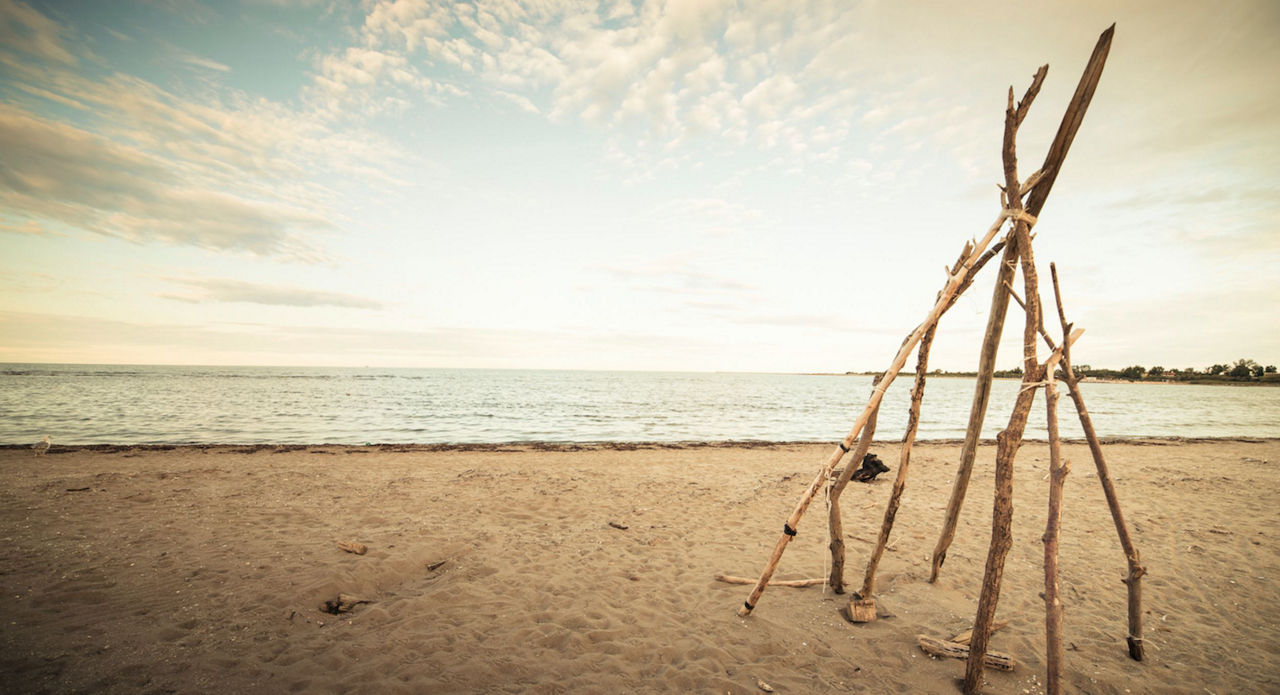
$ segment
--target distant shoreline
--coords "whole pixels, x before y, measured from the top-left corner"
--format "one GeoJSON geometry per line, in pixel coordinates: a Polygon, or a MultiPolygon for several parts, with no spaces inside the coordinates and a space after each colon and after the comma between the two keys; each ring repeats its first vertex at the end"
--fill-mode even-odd
{"type": "MultiPolygon", "coordinates": [[[[1255,380],[1244,380],[1201,378],[1182,380],[1168,379],[1134,380],[1111,378],[1081,377],[1081,383],[1127,384],[1144,385],[1200,385],[1237,387],[1280,386],[1280,379],[1274,378],[1255,380]]],[[[801,376],[877,377],[882,372],[853,372],[839,373],[817,372],[802,372],[794,374],[801,376]]],[[[927,373],[927,378],[975,379],[977,374],[962,372],[927,373]]],[[[1021,376],[995,376],[994,379],[1014,381],[1021,380],[1021,376]]],[[[914,372],[909,373],[914,377],[914,372]]],[[[900,376],[908,373],[904,372],[900,376]]]]}
{"type": "MultiPolygon", "coordinates": [[[[636,441],[550,442],[534,441],[434,443],[381,443],[359,444],[327,443],[302,444],[290,443],[244,443],[60,444],[56,442],[45,456],[83,452],[103,453],[186,451],[199,451],[246,454],[261,453],[283,454],[293,452],[403,453],[410,452],[473,452],[514,453],[534,451],[557,452],[716,449],[761,449],[803,447],[835,443],[834,439],[829,442],[817,440],[768,441],[760,440],[678,441],[636,441]]],[[[1280,437],[1225,436],[1221,437],[1141,436],[1109,436],[1099,438],[1102,445],[1155,446],[1170,446],[1199,443],[1255,443],[1280,442],[1280,437]]],[[[956,446],[964,441],[960,438],[916,439],[916,446],[939,447],[956,446]]],[[[891,446],[900,444],[900,438],[875,438],[873,446],[891,446]]],[[[30,450],[31,444],[0,443],[0,450],[30,450]]],[[[1063,437],[1064,444],[1085,444],[1086,439],[1063,437]]],[[[995,438],[984,438],[979,441],[980,446],[996,446],[995,438]]],[[[1046,439],[1026,436],[1023,442],[1043,444],[1046,439]]]]}

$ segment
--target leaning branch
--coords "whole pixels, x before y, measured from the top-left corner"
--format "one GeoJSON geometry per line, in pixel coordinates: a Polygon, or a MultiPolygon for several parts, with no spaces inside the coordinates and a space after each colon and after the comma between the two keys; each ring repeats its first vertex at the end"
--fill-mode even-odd
{"type": "MultiPolygon", "coordinates": [[[[1142,605],[1141,578],[1146,572],[1129,532],[1117,496],[1113,480],[1103,454],[1099,440],[1079,387],[1079,379],[1073,371],[1068,344],[1063,351],[1063,379],[1068,387],[1068,392],[1073,401],[1096,467],[1098,475],[1128,566],[1128,574],[1123,580],[1128,590],[1128,630],[1127,641],[1130,657],[1136,661],[1142,661],[1144,657],[1142,629],[1142,605]]],[[[1065,332],[1071,324],[1066,321],[1055,265],[1050,265],[1059,317],[1065,332]]]]}

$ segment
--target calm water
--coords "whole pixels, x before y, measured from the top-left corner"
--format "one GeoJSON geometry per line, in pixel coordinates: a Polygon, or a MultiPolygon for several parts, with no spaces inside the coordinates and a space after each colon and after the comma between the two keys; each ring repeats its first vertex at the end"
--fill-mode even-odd
{"type": "MultiPolygon", "coordinates": [[[[404,369],[40,365],[0,364],[0,444],[27,444],[48,433],[59,444],[130,443],[418,443],[765,440],[770,441],[838,441],[848,430],[868,399],[871,378],[767,374],[404,369]]],[[[1126,384],[1085,384],[1086,402],[1101,436],[1280,437],[1280,388],[1126,384]]],[[[919,437],[923,439],[962,438],[974,387],[972,378],[934,378],[928,382],[919,437]]],[[[881,409],[877,438],[892,439],[903,434],[911,375],[903,374],[892,386],[881,409]]],[[[997,380],[984,435],[991,438],[1005,425],[1019,382],[997,380]]],[[[1060,407],[1063,436],[1082,437],[1069,399],[1064,394],[1060,407]]],[[[1027,436],[1045,438],[1043,399],[1038,398],[1027,436]]]]}

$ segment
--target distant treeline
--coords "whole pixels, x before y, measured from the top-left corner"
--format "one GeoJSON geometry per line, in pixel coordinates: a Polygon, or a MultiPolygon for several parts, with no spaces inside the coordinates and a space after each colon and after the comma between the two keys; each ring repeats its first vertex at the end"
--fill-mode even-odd
{"type": "MultiPolygon", "coordinates": [[[[1242,358],[1231,364],[1214,364],[1202,370],[1193,367],[1183,368],[1167,368],[1161,365],[1148,367],[1136,365],[1118,369],[1095,368],[1089,365],[1073,365],[1073,370],[1077,376],[1089,380],[1118,380],[1138,382],[1232,383],[1246,383],[1280,385],[1280,376],[1275,365],[1261,365],[1251,359],[1242,358]]],[[[1023,374],[1021,366],[1005,370],[996,370],[993,375],[998,378],[1021,378],[1023,374]]],[[[930,375],[941,376],[976,376],[976,372],[956,372],[933,370],[930,375]]]]}

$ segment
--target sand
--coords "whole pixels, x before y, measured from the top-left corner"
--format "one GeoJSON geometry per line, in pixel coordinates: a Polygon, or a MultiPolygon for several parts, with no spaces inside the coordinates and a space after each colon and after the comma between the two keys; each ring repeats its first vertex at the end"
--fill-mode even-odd
{"type": "MultiPolygon", "coordinates": [[[[788,513],[831,449],[829,445],[638,447],[255,447],[65,448],[37,458],[28,449],[0,449],[0,594],[3,598],[0,662],[4,692],[202,693],[669,692],[757,693],[760,679],[780,692],[956,693],[963,662],[930,658],[915,646],[917,633],[947,637],[966,629],[973,616],[989,536],[993,447],[983,447],[956,541],[938,584],[927,584],[929,562],[958,457],[955,443],[918,444],[892,547],[880,566],[878,599],[886,618],[860,626],[841,618],[848,599],[817,587],[769,589],[750,618],[735,615],[749,588],[716,582],[716,573],[757,576],[788,513]],[[317,608],[341,592],[370,600],[346,615],[330,615],[317,608]],[[365,556],[339,550],[340,540],[367,544],[365,556]]],[[[1280,440],[1108,444],[1122,502],[1150,575],[1144,580],[1147,662],[1132,662],[1125,650],[1124,561],[1085,446],[1071,443],[1061,558],[1067,691],[1095,693],[1235,693],[1280,692],[1280,440]]],[[[1044,692],[1042,565],[1048,447],[1028,442],[1017,461],[1014,537],[998,617],[1011,623],[992,637],[992,647],[1018,658],[1014,673],[988,672],[987,693],[1044,692]]],[[[857,587],[897,466],[897,444],[874,447],[895,471],[872,484],[852,484],[843,501],[849,550],[847,581],[857,587]]],[[[780,567],[779,579],[823,576],[827,559],[822,500],[811,508],[780,567]]]]}

